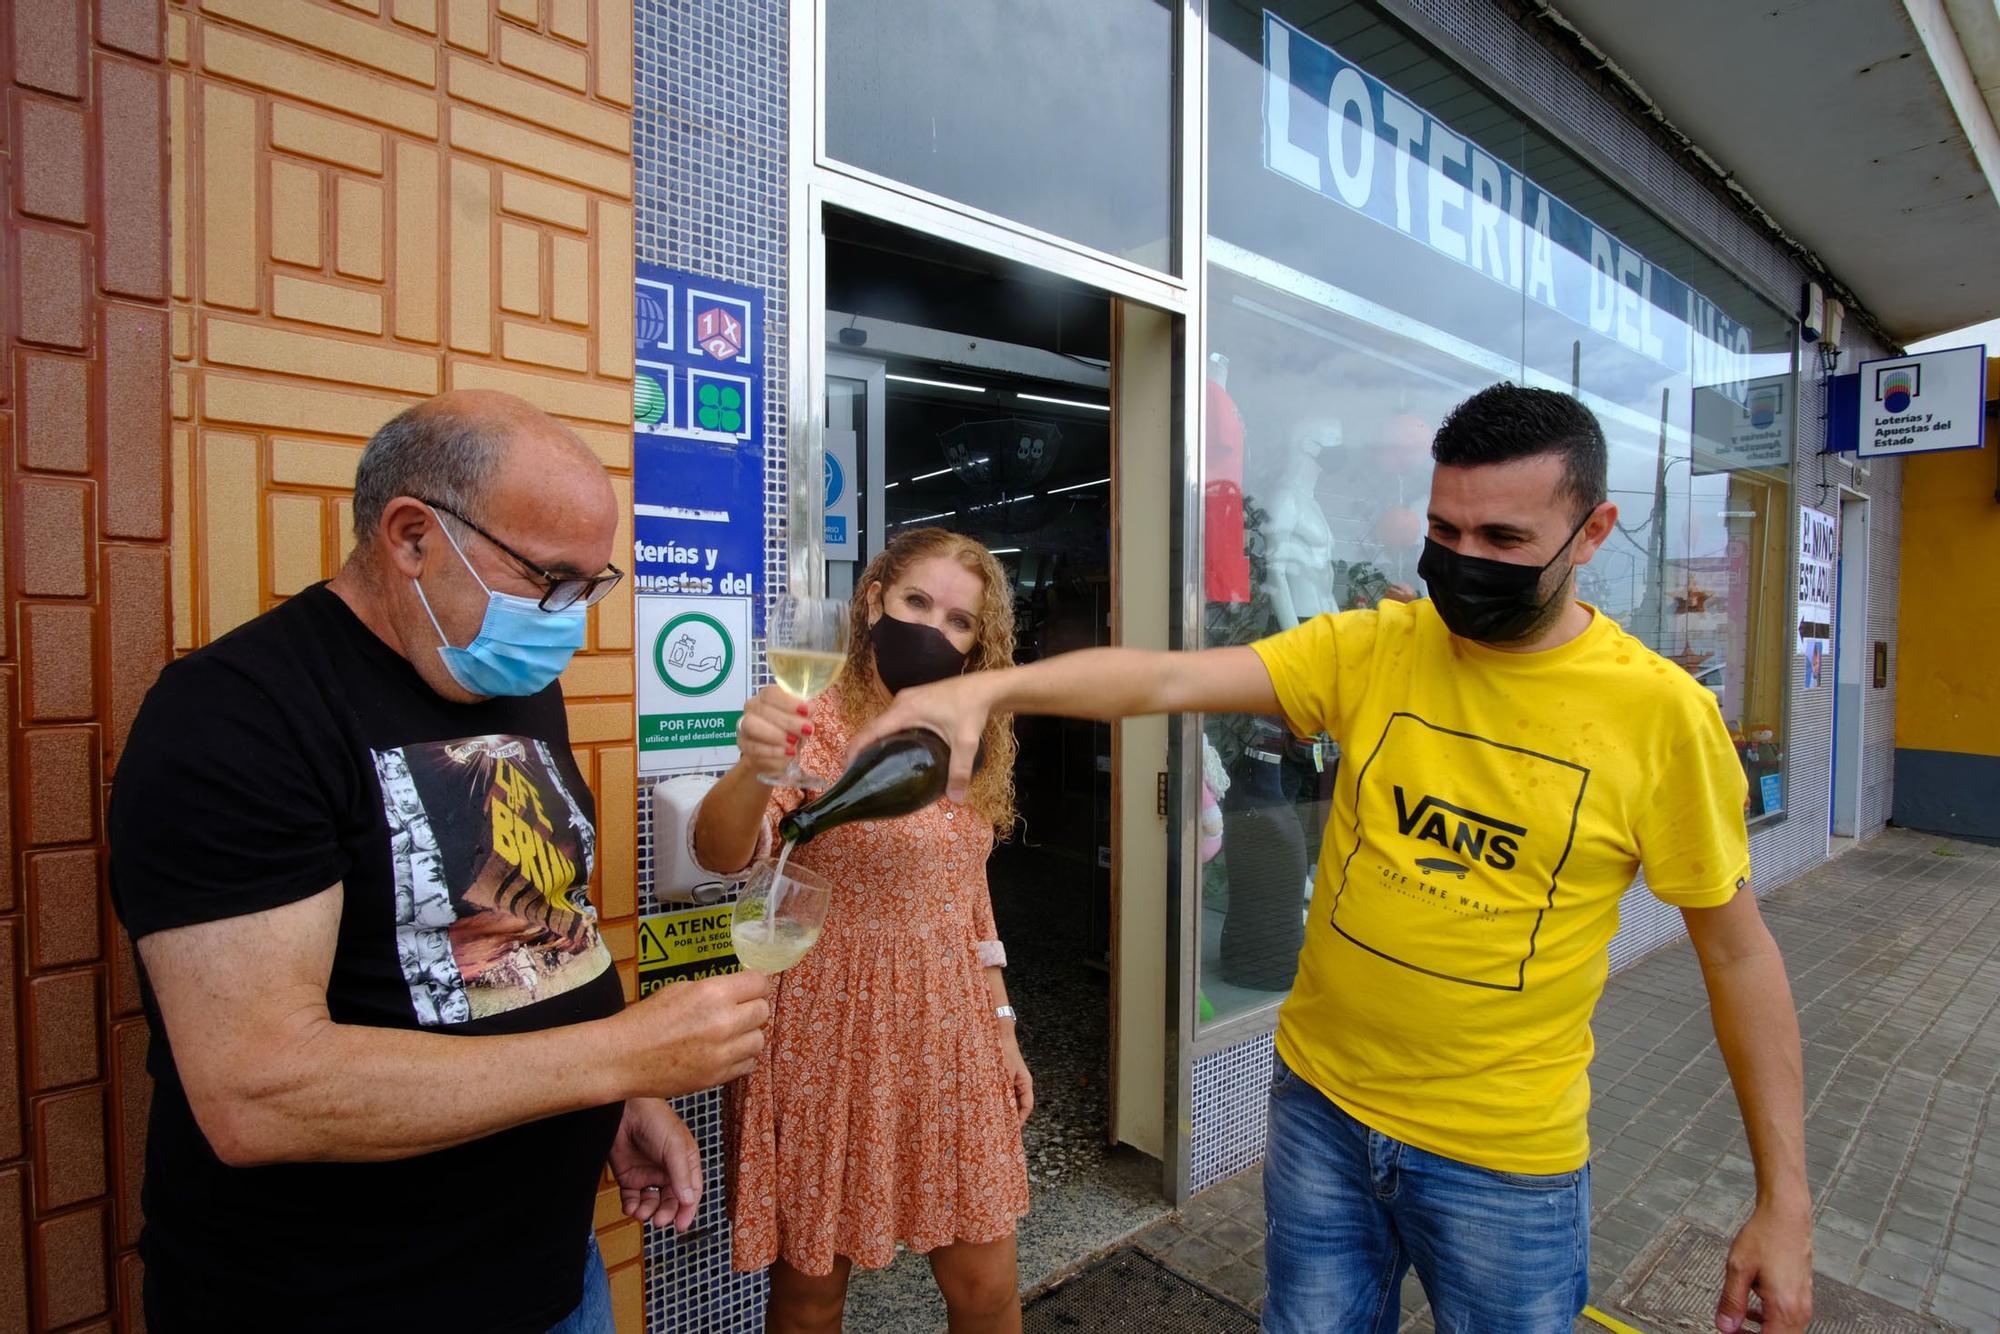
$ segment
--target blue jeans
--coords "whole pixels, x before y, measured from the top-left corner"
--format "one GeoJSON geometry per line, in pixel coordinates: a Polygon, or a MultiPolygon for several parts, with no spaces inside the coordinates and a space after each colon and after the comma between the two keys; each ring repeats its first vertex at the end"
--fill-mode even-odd
{"type": "Polygon", "coordinates": [[[1261,1328],[1274,1334],[1324,1334],[1325,1330],[1393,1334],[1399,1325],[1401,1280],[1414,1263],[1440,1333],[1506,1331],[1511,1334],[1569,1331],[1588,1298],[1589,1169],[1548,1177],[1498,1173],[1425,1152],[1370,1129],[1351,1117],[1278,1059],[1274,1066],[1265,1167],[1267,1292],[1261,1328]]]}
{"type": "Polygon", "coordinates": [[[582,1300],[572,1312],[550,1330],[548,1334],[616,1334],[607,1274],[594,1232],[589,1238],[586,1256],[582,1300]]]}

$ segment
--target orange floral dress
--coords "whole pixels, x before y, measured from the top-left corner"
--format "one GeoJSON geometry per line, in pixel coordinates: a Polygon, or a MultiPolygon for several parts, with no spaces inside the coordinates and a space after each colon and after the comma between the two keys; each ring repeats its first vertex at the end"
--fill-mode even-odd
{"type": "MultiPolygon", "coordinates": [[[[793,858],[832,882],[832,902],[821,938],[802,961],[775,978],[765,1052],[754,1071],[733,1086],[729,1105],[734,1268],[760,1270],[780,1256],[803,1273],[824,1276],[841,1256],[866,1269],[888,1266],[900,1241],[919,1253],[957,1242],[990,1242],[1011,1234],[1030,1204],[1024,1154],[984,966],[1002,962],[984,868],[994,844],[994,830],[966,806],[944,801],[907,818],[840,826],[798,849],[793,858]]],[[[848,737],[835,689],[815,700],[801,763],[829,777],[844,769],[848,737]]],[[[773,805],[766,837],[804,795],[784,790],[773,805]]]]}

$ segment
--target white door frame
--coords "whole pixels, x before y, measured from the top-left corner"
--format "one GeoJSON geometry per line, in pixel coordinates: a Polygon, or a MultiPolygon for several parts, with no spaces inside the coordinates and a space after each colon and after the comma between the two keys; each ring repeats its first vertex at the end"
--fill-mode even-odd
{"type": "MultiPolygon", "coordinates": [[[[1111,296],[1164,311],[1173,322],[1171,457],[1182,480],[1172,518],[1179,562],[1171,595],[1176,648],[1204,648],[1200,605],[1203,461],[1199,443],[1206,404],[1202,376],[1206,147],[1201,118],[1206,72],[1206,38],[1200,0],[1167,0],[1175,16],[1175,273],[1162,273],[840,162],[825,153],[824,0],[789,0],[789,180],[786,476],[821,477],[825,379],[828,370],[825,217],[828,208],[842,209],[1062,276],[1111,296]]],[[[1177,1205],[1186,1203],[1192,1167],[1190,1139],[1197,1016],[1198,896],[1193,893],[1201,784],[1182,780],[1190,760],[1200,754],[1199,716],[1184,715],[1169,721],[1170,818],[1167,831],[1165,1012],[1163,1114],[1163,1193],[1177,1205]]],[[[824,593],[823,487],[788,485],[788,577],[795,592],[824,593]]],[[[1141,1041],[1141,1035],[1122,1029],[1124,1041],[1141,1041]]]]}
{"type": "Polygon", "coordinates": [[[864,565],[882,550],[885,500],[882,487],[885,480],[886,456],[885,444],[886,364],[881,358],[857,354],[850,351],[827,349],[825,376],[865,381],[865,435],[860,442],[866,474],[871,484],[862,494],[864,509],[862,517],[868,542],[858,562],[864,565]]]}
{"type": "Polygon", "coordinates": [[[1866,708],[1869,634],[1868,599],[1870,577],[1869,496],[1842,486],[1840,490],[1837,533],[1836,634],[1831,672],[1834,701],[1829,838],[1858,836],[1866,750],[1866,708]]]}

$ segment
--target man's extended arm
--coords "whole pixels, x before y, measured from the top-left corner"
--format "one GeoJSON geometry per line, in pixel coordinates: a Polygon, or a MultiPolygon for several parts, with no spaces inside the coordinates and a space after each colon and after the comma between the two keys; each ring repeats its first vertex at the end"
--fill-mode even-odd
{"type": "Polygon", "coordinates": [[[1192,652],[1172,652],[1119,648],[1091,649],[1052,657],[1026,667],[975,673],[897,694],[889,709],[853,740],[854,753],[889,732],[916,725],[931,727],[952,742],[953,756],[949,793],[958,800],[969,786],[972,762],[987,718],[994,712],[1071,717],[1105,721],[1140,715],[1193,712],[1277,713],[1280,706],[1270,675],[1256,652],[1244,646],[1192,652]]]}
{"type": "Polygon", "coordinates": [[[1750,1145],[1757,1182],[1756,1210],[1733,1244],[1717,1318],[1717,1327],[1734,1334],[1747,1312],[1753,1289],[1762,1303],[1764,1329],[1779,1334],[1805,1329],[1811,1313],[1811,1198],[1805,1170],[1802,1052],[1797,1016],[1781,955],[1747,889],[1721,907],[1683,910],[1708,991],[1714,1029],[1730,1075],[1750,1145]]]}
{"type": "Polygon", "coordinates": [[[666,988],[609,1019],[521,1035],[470,1037],[335,1023],[325,999],[342,911],[339,885],[305,899],[270,910],[147,934],[137,944],[197,1124],[221,1159],[238,1166],[288,1161],[392,1160],[448,1147],[551,1115],[646,1096],[670,1096],[718,1084],[748,1072],[761,1048],[767,979],[747,973],[666,988]]]}

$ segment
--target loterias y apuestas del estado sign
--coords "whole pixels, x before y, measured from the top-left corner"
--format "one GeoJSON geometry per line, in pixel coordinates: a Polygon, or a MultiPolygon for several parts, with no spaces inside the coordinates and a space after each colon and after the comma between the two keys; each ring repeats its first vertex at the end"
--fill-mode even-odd
{"type": "Polygon", "coordinates": [[[1857,379],[1856,447],[1861,458],[1982,448],[1984,443],[1987,350],[1984,344],[1861,362],[1857,379]]]}

